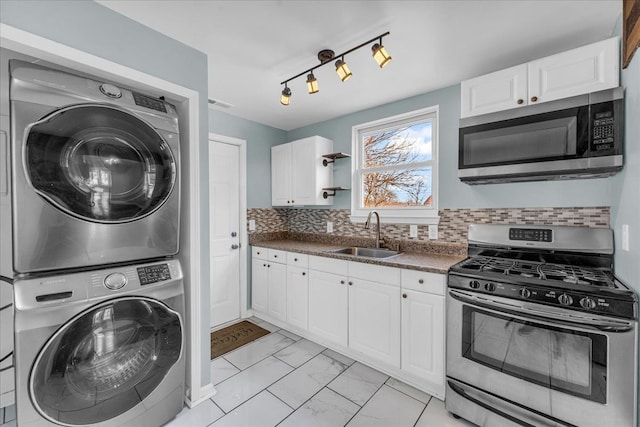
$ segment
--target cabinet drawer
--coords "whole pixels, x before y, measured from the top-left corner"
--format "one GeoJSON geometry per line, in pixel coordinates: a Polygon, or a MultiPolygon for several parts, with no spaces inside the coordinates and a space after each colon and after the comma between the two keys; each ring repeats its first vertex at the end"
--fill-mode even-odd
{"type": "Polygon", "coordinates": [[[309,262],[308,260],[309,269],[322,271],[327,272],[338,275],[344,276],[348,276],[348,261],[317,256],[309,256],[309,262]]]}
{"type": "Polygon", "coordinates": [[[273,249],[269,249],[268,254],[268,259],[271,261],[279,263],[283,263],[283,264],[287,262],[287,252],[285,251],[273,249]]]}
{"type": "Polygon", "coordinates": [[[257,259],[267,260],[268,258],[268,249],[263,247],[259,247],[253,246],[252,249],[252,258],[257,259]]]}
{"type": "Polygon", "coordinates": [[[369,281],[398,286],[400,285],[400,276],[399,269],[397,268],[382,266],[350,261],[348,274],[350,278],[357,278],[369,281]]]}
{"type": "Polygon", "coordinates": [[[446,287],[446,275],[420,271],[412,270],[403,270],[401,272],[401,284],[403,289],[407,289],[430,293],[432,294],[444,296],[446,287]]]}
{"type": "Polygon", "coordinates": [[[296,266],[306,268],[308,267],[309,260],[309,256],[305,254],[294,253],[292,252],[288,252],[287,255],[287,264],[291,266],[296,266]]]}

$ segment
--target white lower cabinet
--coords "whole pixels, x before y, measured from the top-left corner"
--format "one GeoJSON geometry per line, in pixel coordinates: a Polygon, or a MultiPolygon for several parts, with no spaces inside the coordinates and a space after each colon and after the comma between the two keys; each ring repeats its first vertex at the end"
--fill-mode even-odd
{"type": "Polygon", "coordinates": [[[266,315],[268,320],[280,320],[283,326],[290,325],[298,333],[310,339],[315,339],[330,347],[334,344],[336,350],[368,364],[440,398],[444,398],[445,360],[445,301],[446,279],[445,275],[293,253],[269,252],[266,259],[255,258],[264,256],[265,248],[260,248],[261,255],[254,250],[252,286],[252,306],[255,311],[266,315]],[[286,259],[287,265],[272,261],[286,259]]]}
{"type": "Polygon", "coordinates": [[[257,312],[267,313],[268,309],[268,284],[269,280],[267,267],[268,261],[254,257],[252,260],[252,277],[251,300],[252,309],[257,312]]]}
{"type": "Polygon", "coordinates": [[[376,359],[395,367],[400,367],[400,290],[398,286],[392,286],[374,282],[349,278],[349,332],[349,348],[364,353],[367,357],[376,359]]]}
{"type": "Polygon", "coordinates": [[[329,341],[342,346],[347,346],[348,334],[348,291],[347,278],[343,276],[314,270],[309,270],[309,331],[329,341]]]}
{"type": "Polygon", "coordinates": [[[308,330],[308,308],[309,294],[308,269],[301,267],[291,266],[287,265],[286,290],[286,319],[287,323],[304,330],[308,330]]]}

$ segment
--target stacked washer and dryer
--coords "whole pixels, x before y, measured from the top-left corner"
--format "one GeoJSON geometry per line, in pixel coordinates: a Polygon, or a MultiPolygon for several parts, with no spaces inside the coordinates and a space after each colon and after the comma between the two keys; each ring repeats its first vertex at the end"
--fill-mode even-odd
{"type": "Polygon", "coordinates": [[[10,184],[3,199],[10,198],[12,220],[3,224],[2,237],[12,235],[11,251],[3,250],[3,276],[13,282],[15,391],[18,426],[73,426],[159,426],[174,417],[183,407],[185,366],[184,294],[181,265],[174,257],[178,252],[180,195],[179,186],[179,138],[178,117],[175,107],[161,99],[90,78],[27,62],[10,60],[10,184]]]}

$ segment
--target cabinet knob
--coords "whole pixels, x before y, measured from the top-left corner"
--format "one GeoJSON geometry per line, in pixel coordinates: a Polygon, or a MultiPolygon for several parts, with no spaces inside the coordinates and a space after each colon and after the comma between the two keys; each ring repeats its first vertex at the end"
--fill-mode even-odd
{"type": "Polygon", "coordinates": [[[302,272],[302,275],[305,276],[306,274],[306,272],[302,272]]]}
{"type": "Polygon", "coordinates": [[[403,292],[402,297],[406,299],[407,298],[407,294],[405,292],[404,294],[403,292]]]}
{"type": "Polygon", "coordinates": [[[351,282],[350,280],[348,283],[349,286],[352,286],[353,284],[352,280],[351,282]]]}
{"type": "Polygon", "coordinates": [[[532,98],[531,96],[531,101],[534,102],[535,102],[539,99],[535,96],[533,96],[532,98]]]}
{"type": "Polygon", "coordinates": [[[294,262],[297,262],[299,260],[296,258],[294,258],[294,262]]]}
{"type": "Polygon", "coordinates": [[[343,280],[341,280],[340,283],[343,284],[346,282],[343,280]]]}
{"type": "Polygon", "coordinates": [[[522,99],[518,99],[517,102],[517,104],[521,105],[522,103],[523,105],[524,100],[522,99]]]}
{"type": "Polygon", "coordinates": [[[275,255],[274,254],[274,258],[277,258],[279,256],[275,255]]]}
{"type": "Polygon", "coordinates": [[[262,253],[258,251],[257,250],[256,254],[259,255],[262,253]]]}
{"type": "Polygon", "coordinates": [[[266,267],[268,265],[264,264],[263,263],[263,267],[266,267]]]}
{"type": "Polygon", "coordinates": [[[424,280],[423,279],[419,279],[418,282],[419,284],[423,284],[424,282],[424,280]]]}
{"type": "Polygon", "coordinates": [[[267,265],[267,268],[270,268],[270,265],[267,265]]]}
{"type": "Polygon", "coordinates": [[[293,200],[291,201],[292,205],[295,201],[293,200]]]}

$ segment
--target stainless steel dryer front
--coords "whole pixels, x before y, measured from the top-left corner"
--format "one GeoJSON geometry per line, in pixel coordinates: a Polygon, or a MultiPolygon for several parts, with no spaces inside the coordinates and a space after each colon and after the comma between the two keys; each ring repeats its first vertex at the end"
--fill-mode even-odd
{"type": "Polygon", "coordinates": [[[158,427],[172,418],[183,409],[185,382],[185,362],[184,295],[183,276],[179,262],[174,259],[157,262],[15,280],[15,332],[17,424],[22,427],[68,426],[120,427],[158,427]]]}
{"type": "Polygon", "coordinates": [[[50,271],[150,259],[173,255],[178,252],[179,214],[179,139],[178,116],[174,106],[160,99],[91,79],[20,61],[10,61],[11,138],[13,185],[13,267],[17,274],[50,271]]]}

